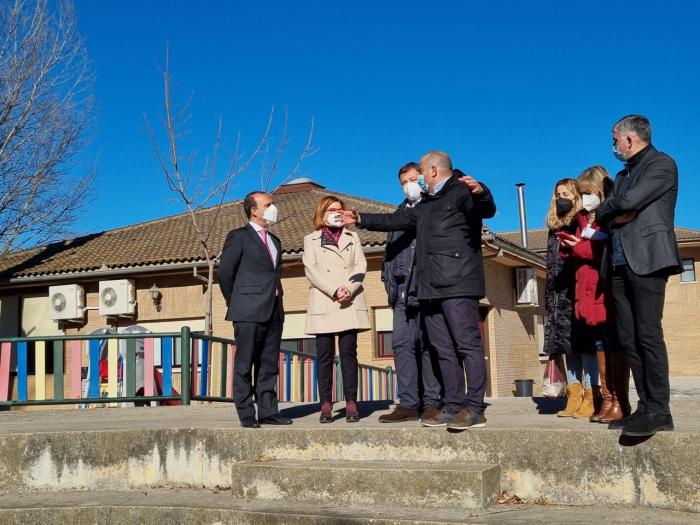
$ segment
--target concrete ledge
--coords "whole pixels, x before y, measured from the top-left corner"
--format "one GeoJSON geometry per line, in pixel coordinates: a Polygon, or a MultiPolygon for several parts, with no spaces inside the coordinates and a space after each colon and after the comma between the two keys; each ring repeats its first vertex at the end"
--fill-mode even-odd
{"type": "Polygon", "coordinates": [[[292,502],[342,505],[351,505],[363,508],[378,506],[411,507],[431,509],[481,509],[493,505],[500,492],[500,474],[498,466],[467,464],[456,462],[427,463],[410,461],[305,461],[283,460],[264,462],[241,462],[233,465],[231,486],[233,495],[240,498],[292,502]]]}
{"type": "Polygon", "coordinates": [[[20,498],[13,496],[0,496],[0,524],[47,525],[57,523],[68,523],[78,525],[90,525],[97,523],[148,525],[236,524],[241,525],[350,525],[370,523],[378,525],[410,525],[464,524],[503,525],[544,524],[560,523],[590,525],[591,521],[617,525],[628,525],[634,523],[647,523],[657,525],[696,525],[697,514],[638,507],[566,507],[551,505],[501,505],[481,511],[430,510],[386,507],[364,508],[325,505],[289,503],[282,506],[278,503],[240,500],[232,497],[230,491],[184,490],[155,489],[146,491],[116,492],[72,492],[27,494],[20,498]]]}

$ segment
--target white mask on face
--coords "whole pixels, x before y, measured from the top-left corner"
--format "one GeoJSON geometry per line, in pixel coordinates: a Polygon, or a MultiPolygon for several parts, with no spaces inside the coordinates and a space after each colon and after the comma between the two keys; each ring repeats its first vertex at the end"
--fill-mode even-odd
{"type": "Polygon", "coordinates": [[[327,213],[324,219],[325,224],[330,227],[342,227],[342,212],[337,212],[331,212],[327,213]]]}
{"type": "Polygon", "coordinates": [[[273,224],[277,223],[278,210],[274,204],[272,204],[264,211],[263,215],[263,219],[269,224],[273,224]]]}
{"type": "Polygon", "coordinates": [[[584,209],[588,211],[593,211],[599,207],[601,202],[600,198],[596,195],[590,194],[582,194],[582,204],[584,209]]]}
{"type": "Polygon", "coordinates": [[[419,183],[414,181],[410,181],[403,185],[402,189],[404,194],[409,201],[413,203],[417,202],[421,197],[422,189],[419,183]]]}

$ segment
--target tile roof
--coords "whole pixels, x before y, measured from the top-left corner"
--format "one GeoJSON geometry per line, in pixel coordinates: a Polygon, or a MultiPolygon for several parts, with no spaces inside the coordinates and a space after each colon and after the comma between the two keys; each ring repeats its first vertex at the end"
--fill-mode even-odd
{"type": "MultiPolygon", "coordinates": [[[[546,252],[547,248],[547,243],[548,231],[545,227],[540,229],[528,229],[528,249],[538,253],[546,252]]],[[[675,227],[676,236],[679,243],[700,241],[700,230],[688,229],[690,228],[675,227]]],[[[497,237],[507,242],[516,246],[522,246],[519,229],[518,231],[502,232],[496,234],[497,237]]]]}
{"type": "MultiPolygon", "coordinates": [[[[180,214],[143,223],[80,237],[8,254],[0,257],[0,278],[10,278],[139,267],[172,263],[198,262],[204,260],[198,239],[189,214],[180,214]]],[[[344,200],[346,207],[354,207],[371,212],[392,212],[396,207],[392,205],[331,191],[313,182],[303,182],[299,184],[290,183],[275,192],[275,201],[280,211],[280,222],[270,230],[282,239],[284,254],[299,254],[303,249],[303,236],[313,230],[312,220],[315,207],[322,196],[333,194],[344,200]]],[[[211,233],[211,248],[214,253],[219,252],[229,230],[243,226],[246,222],[241,199],[224,204],[211,233]]],[[[385,233],[360,230],[359,234],[364,246],[379,246],[384,244],[386,237],[385,233]]],[[[215,207],[196,212],[203,229],[210,228],[215,214],[215,207]]]]}

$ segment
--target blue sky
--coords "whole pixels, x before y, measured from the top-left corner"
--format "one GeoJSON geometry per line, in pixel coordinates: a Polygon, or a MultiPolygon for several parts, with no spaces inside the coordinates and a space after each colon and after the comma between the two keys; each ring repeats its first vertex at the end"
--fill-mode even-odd
{"type": "MultiPolygon", "coordinates": [[[[335,190],[388,202],[402,200],[395,174],[401,165],[434,148],[450,153],[456,166],[492,186],[500,212],[488,224],[497,231],[518,229],[515,182],[525,182],[529,227],[541,227],[555,179],[576,176],[586,167],[601,163],[613,174],[622,166],[612,157],[610,127],[617,118],[628,113],[643,113],[652,120],[655,146],[673,156],[680,167],[680,186],[677,225],[700,229],[697,201],[700,196],[700,39],[697,34],[700,4],[695,2],[503,2],[239,1],[128,0],[112,1],[76,0],[79,23],[96,70],[97,134],[84,156],[87,161],[99,157],[98,194],[78,225],[80,232],[95,232],[182,212],[182,205],[173,202],[151,150],[142,114],[157,123],[162,113],[162,84],[154,61],[163,61],[166,39],[170,45],[177,100],[184,101],[193,90],[191,131],[182,148],[197,152],[201,162],[211,148],[220,115],[225,125],[221,164],[240,130],[244,149],[250,151],[264,127],[271,106],[289,109],[289,143],[282,170],[289,170],[304,143],[311,116],[316,119],[315,144],[320,150],[303,164],[300,174],[335,190]]],[[[259,186],[259,167],[255,166],[237,180],[229,198],[238,198],[259,186]]],[[[273,136],[279,137],[280,120],[273,136]]]]}

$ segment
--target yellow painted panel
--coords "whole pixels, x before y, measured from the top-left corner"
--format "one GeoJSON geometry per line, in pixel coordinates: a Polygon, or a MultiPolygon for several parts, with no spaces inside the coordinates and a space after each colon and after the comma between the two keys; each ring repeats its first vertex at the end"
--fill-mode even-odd
{"type": "Polygon", "coordinates": [[[109,397],[117,397],[118,387],[118,339],[108,339],[108,387],[107,391],[109,397]]]}
{"type": "Polygon", "coordinates": [[[36,400],[46,400],[46,348],[45,341],[37,341],[35,345],[35,396],[36,400]]]}

